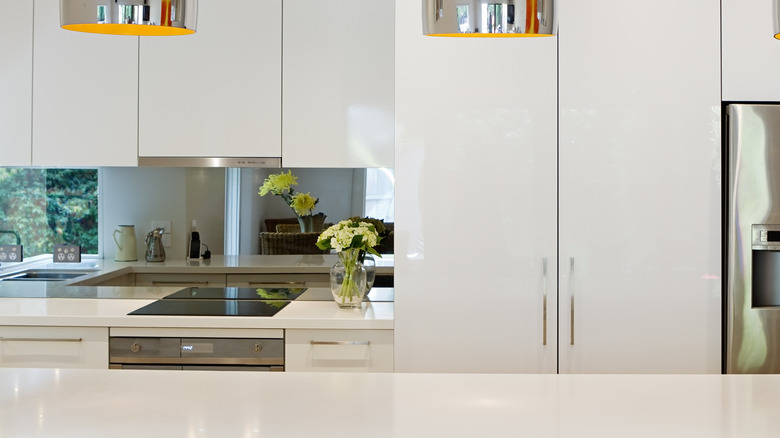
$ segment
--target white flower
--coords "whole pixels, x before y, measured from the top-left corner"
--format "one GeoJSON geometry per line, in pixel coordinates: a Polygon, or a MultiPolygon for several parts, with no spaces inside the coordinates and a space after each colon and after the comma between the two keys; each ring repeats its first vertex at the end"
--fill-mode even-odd
{"type": "Polygon", "coordinates": [[[341,252],[347,249],[358,249],[376,253],[372,248],[379,242],[379,236],[373,224],[361,221],[345,220],[330,227],[320,234],[318,239],[317,246],[322,249],[332,249],[337,252],[341,252]]]}

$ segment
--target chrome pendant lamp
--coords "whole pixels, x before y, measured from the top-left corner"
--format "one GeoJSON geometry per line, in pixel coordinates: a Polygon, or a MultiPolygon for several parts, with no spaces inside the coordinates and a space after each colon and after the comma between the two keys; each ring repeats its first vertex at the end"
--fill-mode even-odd
{"type": "Polygon", "coordinates": [[[423,34],[431,36],[456,37],[532,37],[551,36],[557,33],[556,8],[556,0],[422,0],[423,34]]]}
{"type": "Polygon", "coordinates": [[[145,36],[168,36],[192,34],[196,31],[197,15],[197,0],[113,0],[103,1],[81,0],[60,0],[60,21],[61,27],[68,30],[92,33],[145,36]]]}

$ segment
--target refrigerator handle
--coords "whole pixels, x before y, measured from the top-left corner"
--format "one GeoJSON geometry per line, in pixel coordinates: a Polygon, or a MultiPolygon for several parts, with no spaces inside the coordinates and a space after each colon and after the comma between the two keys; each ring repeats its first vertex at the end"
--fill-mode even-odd
{"type": "Polygon", "coordinates": [[[543,307],[542,311],[543,315],[543,341],[542,345],[545,346],[547,345],[547,303],[548,289],[547,258],[543,256],[542,263],[542,267],[543,281],[542,285],[543,303],[543,307]]]}
{"type": "Polygon", "coordinates": [[[575,271],[574,273],[575,258],[570,256],[570,278],[569,282],[570,302],[570,345],[575,345],[574,329],[575,317],[575,300],[574,277],[575,271]]]}

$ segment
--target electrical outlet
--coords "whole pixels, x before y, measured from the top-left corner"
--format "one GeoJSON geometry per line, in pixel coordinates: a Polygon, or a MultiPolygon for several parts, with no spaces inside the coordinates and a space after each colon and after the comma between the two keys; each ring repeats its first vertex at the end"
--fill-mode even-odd
{"type": "Polygon", "coordinates": [[[2,245],[0,248],[0,262],[19,262],[23,261],[23,245],[2,245]]]}
{"type": "Polygon", "coordinates": [[[80,263],[81,259],[81,253],[80,246],[76,245],[54,245],[53,254],[53,263],[80,263]]]}
{"type": "Polygon", "coordinates": [[[151,229],[153,230],[159,228],[165,229],[164,233],[160,236],[164,247],[172,247],[172,224],[170,220],[152,220],[151,223],[151,229]]]}

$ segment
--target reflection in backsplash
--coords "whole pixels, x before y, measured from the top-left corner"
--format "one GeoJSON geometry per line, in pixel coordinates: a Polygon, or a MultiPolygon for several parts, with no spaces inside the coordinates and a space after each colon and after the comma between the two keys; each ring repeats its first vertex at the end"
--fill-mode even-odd
{"type": "MultiPolygon", "coordinates": [[[[151,221],[171,220],[171,246],[164,248],[168,258],[179,259],[187,257],[188,241],[194,220],[203,243],[207,245],[213,255],[225,254],[225,208],[226,192],[232,185],[226,183],[226,168],[102,168],[101,196],[101,234],[104,259],[114,259],[116,247],[111,236],[118,225],[135,225],[139,244],[152,227],[151,221]]],[[[389,221],[393,218],[393,190],[392,169],[355,169],[335,168],[319,169],[291,169],[298,178],[297,191],[312,194],[320,199],[315,211],[327,214],[326,222],[336,222],[354,215],[368,215],[389,221]]],[[[238,226],[240,254],[259,254],[259,232],[264,230],[264,219],[294,217],[294,213],[278,196],[258,196],[258,190],[269,173],[279,173],[280,169],[258,168],[241,168],[239,181],[238,226]]],[[[143,245],[139,245],[139,259],[143,259],[143,245]]]]}
{"type": "Polygon", "coordinates": [[[296,193],[308,193],[319,199],[313,213],[325,213],[325,223],[335,223],[353,216],[370,216],[392,222],[394,209],[393,169],[366,169],[338,168],[316,169],[308,168],[280,169],[241,169],[241,195],[240,254],[260,254],[259,232],[267,230],[265,224],[266,219],[294,218],[295,214],[279,196],[258,196],[258,189],[269,175],[290,170],[297,178],[296,193]]]}

